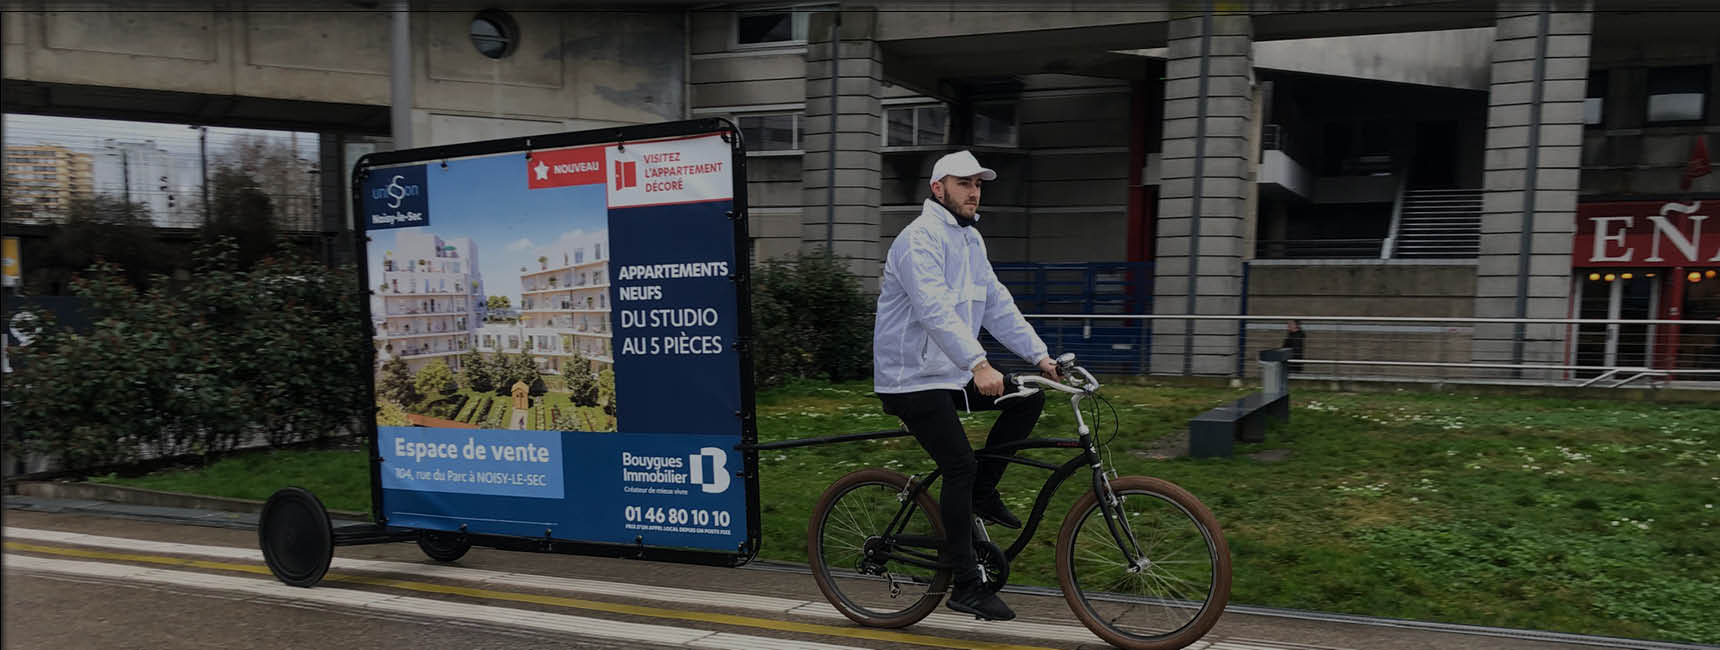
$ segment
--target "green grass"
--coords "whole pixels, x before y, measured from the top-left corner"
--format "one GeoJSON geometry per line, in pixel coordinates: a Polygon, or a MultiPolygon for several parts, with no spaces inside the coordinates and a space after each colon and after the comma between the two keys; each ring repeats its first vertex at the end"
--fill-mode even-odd
{"type": "MultiPolygon", "coordinates": [[[[1186,487],[1210,506],[1224,526],[1234,560],[1233,602],[1428,620],[1720,644],[1720,519],[1720,408],[1712,406],[1399,392],[1360,394],[1297,390],[1292,423],[1272,429],[1265,443],[1242,445],[1234,459],[1154,460],[1149,453],[1180,432],[1188,418],[1246,390],[1146,384],[1107,387],[1120,422],[1107,459],[1123,474],[1157,475],[1186,487]],[[1289,450],[1288,460],[1268,463],[1245,455],[1272,449],[1289,450]]],[[[932,466],[912,439],[891,439],[768,452],[761,456],[762,558],[803,562],[807,514],[827,484],[846,472],[875,465],[920,474],[932,466]]],[[[288,483],[312,488],[333,508],[366,509],[369,497],[364,457],[358,452],[291,452],[232,459],[203,470],[115,482],[169,490],[259,498],[288,483]]],[[[804,383],[764,392],[758,399],[760,438],[765,441],[894,428],[865,383],[804,383]]],[[[1063,514],[1087,483],[1080,473],[1058,492],[1036,537],[1012,568],[1012,582],[1055,586],[1051,547],[1063,514]]],[[[1002,486],[1011,507],[1024,519],[1046,473],[1017,465],[1002,486]]],[[[1066,401],[1050,400],[1037,432],[1046,436],[1068,435],[1073,423],[1066,401]]],[[[977,446],[995,416],[980,414],[963,417],[977,446]]],[[[1095,431],[1108,439],[1116,422],[1106,408],[1095,431]]],[[[1059,463],[1068,451],[1040,450],[1033,456],[1059,463]]],[[[999,529],[1001,545],[1014,541],[1010,531],[999,529]]]]}
{"type": "Polygon", "coordinates": [[[265,500],[278,489],[289,486],[301,487],[313,491],[329,509],[365,512],[370,511],[369,472],[365,452],[355,449],[295,450],[241,454],[224,459],[198,470],[167,471],[136,478],[94,477],[90,481],[166,491],[260,500],[265,500]]]}

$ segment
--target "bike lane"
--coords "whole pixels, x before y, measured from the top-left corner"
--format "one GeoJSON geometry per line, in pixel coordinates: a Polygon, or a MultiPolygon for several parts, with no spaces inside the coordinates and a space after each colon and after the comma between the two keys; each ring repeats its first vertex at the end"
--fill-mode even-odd
{"type": "MultiPolygon", "coordinates": [[[[411,543],[338,548],[331,574],[338,577],[314,589],[281,592],[355,590],[514,612],[553,614],[612,621],[614,626],[643,625],[777,640],[784,647],[925,648],[929,647],[1005,649],[1109,647],[1077,624],[1060,595],[1052,590],[1011,588],[1004,596],[1021,617],[1009,623],[982,622],[945,610],[905,630],[874,630],[853,625],[830,609],[802,567],[761,562],[739,569],[474,549],[456,565],[433,564],[411,543]]],[[[29,558],[9,565],[63,561],[113,563],[240,576],[274,583],[262,567],[254,533],[241,520],[214,527],[138,519],[102,515],[99,506],[74,513],[35,512],[53,504],[26,506],[9,497],[6,524],[7,559],[29,558]],[[183,566],[187,558],[202,558],[203,566],[183,566]]],[[[1574,650],[1592,645],[1325,620],[1233,607],[1204,640],[1191,647],[1212,650],[1331,650],[1501,648],[1532,650],[1574,650]]],[[[526,615],[496,612],[498,618],[526,615]]]]}

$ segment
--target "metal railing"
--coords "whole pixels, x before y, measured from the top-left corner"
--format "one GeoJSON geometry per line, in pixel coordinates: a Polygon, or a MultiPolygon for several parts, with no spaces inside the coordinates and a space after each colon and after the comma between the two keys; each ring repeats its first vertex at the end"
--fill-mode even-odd
{"type": "Polygon", "coordinates": [[[1409,258],[1474,258],[1478,254],[1483,205],[1483,191],[1478,189],[1453,189],[1449,190],[1412,190],[1400,196],[1401,220],[1394,214],[1393,234],[1396,244],[1388,257],[1409,258]]]}
{"type": "MultiPolygon", "coordinates": [[[[1256,372],[1254,360],[1261,349],[1299,347],[1290,368],[1297,379],[1363,380],[1589,387],[1680,387],[1720,389],[1720,321],[1330,316],[1115,315],[1027,314],[1039,333],[1053,351],[1074,351],[1098,371],[1119,374],[1183,375],[1184,330],[1194,328],[1190,374],[1250,377],[1256,372]],[[1521,363],[1511,361],[1515,324],[1524,324],[1526,356],[1521,363]],[[1298,347],[1287,336],[1287,322],[1298,321],[1304,334],[1298,347]]],[[[994,358],[1006,361],[1014,356],[989,338],[985,341],[994,358]]]]}
{"type": "Polygon", "coordinates": [[[1387,238],[1333,238],[1329,239],[1261,239],[1256,241],[1256,257],[1263,259],[1379,259],[1386,242],[1387,238]]]}

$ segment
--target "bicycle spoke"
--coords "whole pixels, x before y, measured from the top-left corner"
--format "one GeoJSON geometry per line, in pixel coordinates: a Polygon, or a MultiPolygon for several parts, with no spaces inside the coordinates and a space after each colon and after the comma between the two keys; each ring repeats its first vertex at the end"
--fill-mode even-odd
{"type": "Polygon", "coordinates": [[[1080,516],[1073,542],[1066,550],[1069,566],[1085,607],[1098,623],[1127,638],[1152,639],[1178,633],[1196,620],[1214,589],[1214,561],[1208,541],[1199,523],[1176,502],[1149,491],[1118,491],[1127,507],[1117,507],[1115,520],[1107,520],[1103,505],[1096,503],[1080,516]]]}
{"type": "MultiPolygon", "coordinates": [[[[868,543],[882,543],[892,520],[904,505],[897,498],[902,485],[876,482],[854,484],[825,507],[822,524],[814,531],[819,537],[821,562],[815,568],[828,588],[832,603],[845,613],[862,621],[895,620],[903,616],[924,616],[937,602],[930,591],[939,572],[908,563],[876,557],[867,558],[868,543]]],[[[899,532],[931,534],[928,512],[917,507],[899,532]]]]}

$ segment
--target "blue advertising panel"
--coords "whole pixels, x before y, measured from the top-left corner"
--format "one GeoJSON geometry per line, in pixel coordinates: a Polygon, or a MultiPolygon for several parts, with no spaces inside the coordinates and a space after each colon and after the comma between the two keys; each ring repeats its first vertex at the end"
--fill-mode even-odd
{"type": "Polygon", "coordinates": [[[365,232],[363,255],[376,357],[372,372],[377,410],[372,495],[379,522],[389,526],[617,547],[725,554],[741,562],[757,547],[756,484],[752,398],[745,266],[744,171],[737,138],[728,122],[709,120],[603,132],[566,134],[378,155],[361,160],[354,172],[356,220],[365,232]]]}

